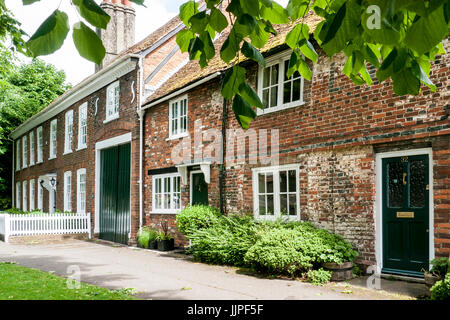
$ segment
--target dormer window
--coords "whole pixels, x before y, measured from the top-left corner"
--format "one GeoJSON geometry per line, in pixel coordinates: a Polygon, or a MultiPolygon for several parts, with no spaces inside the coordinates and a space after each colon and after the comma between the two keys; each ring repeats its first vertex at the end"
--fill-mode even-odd
{"type": "Polygon", "coordinates": [[[119,110],[120,104],[119,106],[120,90],[120,83],[121,82],[117,81],[107,87],[106,111],[106,118],[104,122],[107,122],[118,118],[119,116],[119,110]]]}

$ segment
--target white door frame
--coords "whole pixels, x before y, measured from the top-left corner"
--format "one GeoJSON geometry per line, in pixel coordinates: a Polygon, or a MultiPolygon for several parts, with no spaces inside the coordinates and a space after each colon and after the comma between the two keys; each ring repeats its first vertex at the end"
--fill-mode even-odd
{"type": "Polygon", "coordinates": [[[382,247],[383,249],[382,238],[383,233],[382,226],[382,170],[382,159],[386,158],[419,155],[429,155],[429,258],[431,261],[434,257],[434,214],[433,191],[433,165],[432,148],[423,148],[421,149],[417,149],[380,153],[376,154],[376,162],[375,185],[376,189],[375,212],[376,245],[375,246],[377,266],[377,273],[381,273],[383,265],[383,256],[382,247]]]}
{"type": "MultiPolygon", "coordinates": [[[[95,208],[94,229],[94,233],[99,233],[99,224],[100,192],[100,155],[102,150],[107,148],[129,143],[131,143],[132,137],[131,132],[125,134],[108,139],[100,141],[95,144],[95,208]]],[[[130,158],[130,195],[131,195],[131,166],[132,162],[130,158]]],[[[130,218],[129,225],[131,230],[131,196],[130,198],[130,218]]],[[[130,156],[131,158],[132,153],[132,149],[130,152],[130,156]]]]}

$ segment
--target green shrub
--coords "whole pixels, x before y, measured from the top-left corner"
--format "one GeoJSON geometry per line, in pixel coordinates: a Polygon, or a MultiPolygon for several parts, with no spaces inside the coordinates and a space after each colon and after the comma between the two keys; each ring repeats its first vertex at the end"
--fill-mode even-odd
{"type": "Polygon", "coordinates": [[[158,231],[156,234],[156,235],[155,239],[159,241],[168,240],[170,240],[174,238],[172,234],[163,232],[164,231],[158,231]]]}
{"type": "Polygon", "coordinates": [[[430,261],[430,263],[432,266],[430,272],[440,277],[444,277],[447,273],[449,269],[450,261],[450,259],[446,257],[441,257],[443,258],[436,258],[430,261]]]}
{"type": "Polygon", "coordinates": [[[10,208],[6,210],[5,209],[5,213],[12,214],[24,214],[25,212],[20,209],[13,207],[14,208],[10,208]]]}
{"type": "Polygon", "coordinates": [[[430,290],[431,292],[431,299],[434,300],[450,300],[450,272],[447,272],[447,273],[444,279],[442,280],[437,281],[430,290]]]}
{"type": "Polygon", "coordinates": [[[143,227],[139,230],[138,237],[138,242],[142,248],[148,248],[148,246],[150,239],[150,229],[147,227],[143,227]]]}
{"type": "Polygon", "coordinates": [[[178,231],[184,234],[189,238],[190,233],[197,230],[213,226],[215,224],[219,223],[221,215],[220,211],[216,208],[202,205],[195,205],[193,206],[188,206],[181,211],[177,216],[176,221],[178,231]]]}
{"type": "Polygon", "coordinates": [[[329,282],[332,276],[332,272],[330,271],[325,270],[321,268],[317,270],[309,270],[306,274],[308,281],[316,285],[321,285],[325,283],[329,282]]]}

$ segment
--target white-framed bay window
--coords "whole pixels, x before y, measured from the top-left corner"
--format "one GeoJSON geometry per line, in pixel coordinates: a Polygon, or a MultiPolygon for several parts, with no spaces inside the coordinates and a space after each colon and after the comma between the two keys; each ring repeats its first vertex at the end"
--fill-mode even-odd
{"type": "Polygon", "coordinates": [[[31,131],[29,135],[30,145],[30,149],[29,154],[30,152],[30,166],[34,165],[35,163],[35,140],[34,131],[31,131]]]}
{"type": "Polygon", "coordinates": [[[289,51],[266,58],[266,67],[259,66],[258,77],[258,94],[263,104],[264,109],[258,109],[257,114],[263,114],[278,111],[284,109],[301,105],[304,103],[303,96],[304,80],[298,72],[295,72],[289,79],[286,75],[289,68],[289,61],[291,52],[289,51]]]}
{"type": "Polygon", "coordinates": [[[37,163],[42,163],[43,161],[43,129],[41,125],[40,127],[38,127],[36,131],[37,137],[37,163]]]}
{"type": "Polygon", "coordinates": [[[19,138],[16,142],[16,171],[19,171],[21,169],[20,164],[20,157],[21,153],[20,144],[20,140],[19,138]]]}
{"type": "Polygon", "coordinates": [[[20,182],[16,182],[16,186],[15,199],[15,207],[19,209],[21,208],[21,186],[20,182]]]}
{"type": "Polygon", "coordinates": [[[86,170],[87,169],[83,168],[77,170],[77,213],[86,213],[86,170]]]}
{"type": "Polygon", "coordinates": [[[78,145],[77,150],[83,149],[86,148],[87,144],[87,102],[84,102],[79,108],[78,117],[79,115],[78,122],[78,145]]]}
{"type": "Polygon", "coordinates": [[[53,119],[50,124],[50,144],[49,159],[51,159],[56,158],[57,154],[57,119],[53,119]]]}
{"type": "Polygon", "coordinates": [[[23,181],[22,186],[23,187],[22,194],[23,201],[22,206],[22,210],[24,211],[28,211],[27,202],[28,204],[28,196],[27,187],[28,189],[27,181],[23,181]]]}
{"type": "Polygon", "coordinates": [[[26,135],[22,137],[22,168],[26,168],[28,163],[27,158],[28,160],[28,150],[27,141],[27,137],[26,135]]]}
{"type": "Polygon", "coordinates": [[[72,152],[73,134],[73,110],[70,110],[65,113],[65,137],[64,150],[64,154],[67,154],[72,152]]]}
{"type": "Polygon", "coordinates": [[[106,90],[106,117],[104,122],[106,122],[119,118],[120,98],[120,83],[121,82],[117,81],[108,86],[106,90]]]}
{"type": "Polygon", "coordinates": [[[188,111],[188,102],[187,95],[183,95],[185,96],[180,97],[169,102],[169,139],[173,139],[186,136],[187,135],[188,117],[187,115],[188,111]]]}
{"type": "Polygon", "coordinates": [[[37,183],[38,189],[38,197],[37,208],[42,211],[43,211],[43,205],[44,189],[40,182],[39,178],[37,183]]]}
{"type": "Polygon", "coordinates": [[[254,206],[254,212],[255,218],[273,220],[271,219],[286,218],[292,220],[300,220],[300,204],[299,181],[299,164],[290,164],[290,165],[256,168],[252,169],[253,192],[254,206]]]}
{"type": "Polygon", "coordinates": [[[30,194],[29,192],[30,197],[29,206],[29,210],[32,211],[35,209],[35,181],[36,180],[33,179],[29,180],[29,184],[30,194]]]}
{"type": "Polygon", "coordinates": [[[177,213],[181,208],[181,176],[177,173],[166,174],[156,175],[152,176],[152,213],[177,213]]]}
{"type": "Polygon", "coordinates": [[[72,173],[71,171],[67,171],[65,172],[64,173],[64,212],[71,212],[72,210],[72,173]]]}

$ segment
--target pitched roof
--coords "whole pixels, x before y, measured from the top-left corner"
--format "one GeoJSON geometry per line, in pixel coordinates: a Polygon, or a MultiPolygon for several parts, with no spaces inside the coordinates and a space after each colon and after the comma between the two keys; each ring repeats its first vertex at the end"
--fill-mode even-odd
{"type": "MultiPolygon", "coordinates": [[[[144,105],[157,100],[175,91],[195,82],[212,74],[218,72],[228,69],[230,65],[227,64],[221,60],[219,52],[221,47],[228,36],[230,29],[224,31],[220,37],[214,44],[216,51],[215,57],[209,61],[208,66],[202,69],[197,60],[190,61],[170,78],[144,102],[144,105]]],[[[276,36],[271,35],[266,45],[260,50],[263,54],[284,44],[287,33],[294,28],[296,24],[288,24],[274,25],[274,29],[278,32],[276,36]]],[[[310,32],[313,32],[318,24],[322,21],[322,18],[312,14],[306,16],[304,22],[309,26],[310,32]]],[[[248,60],[244,56],[241,60],[242,61],[248,60]]]]}

